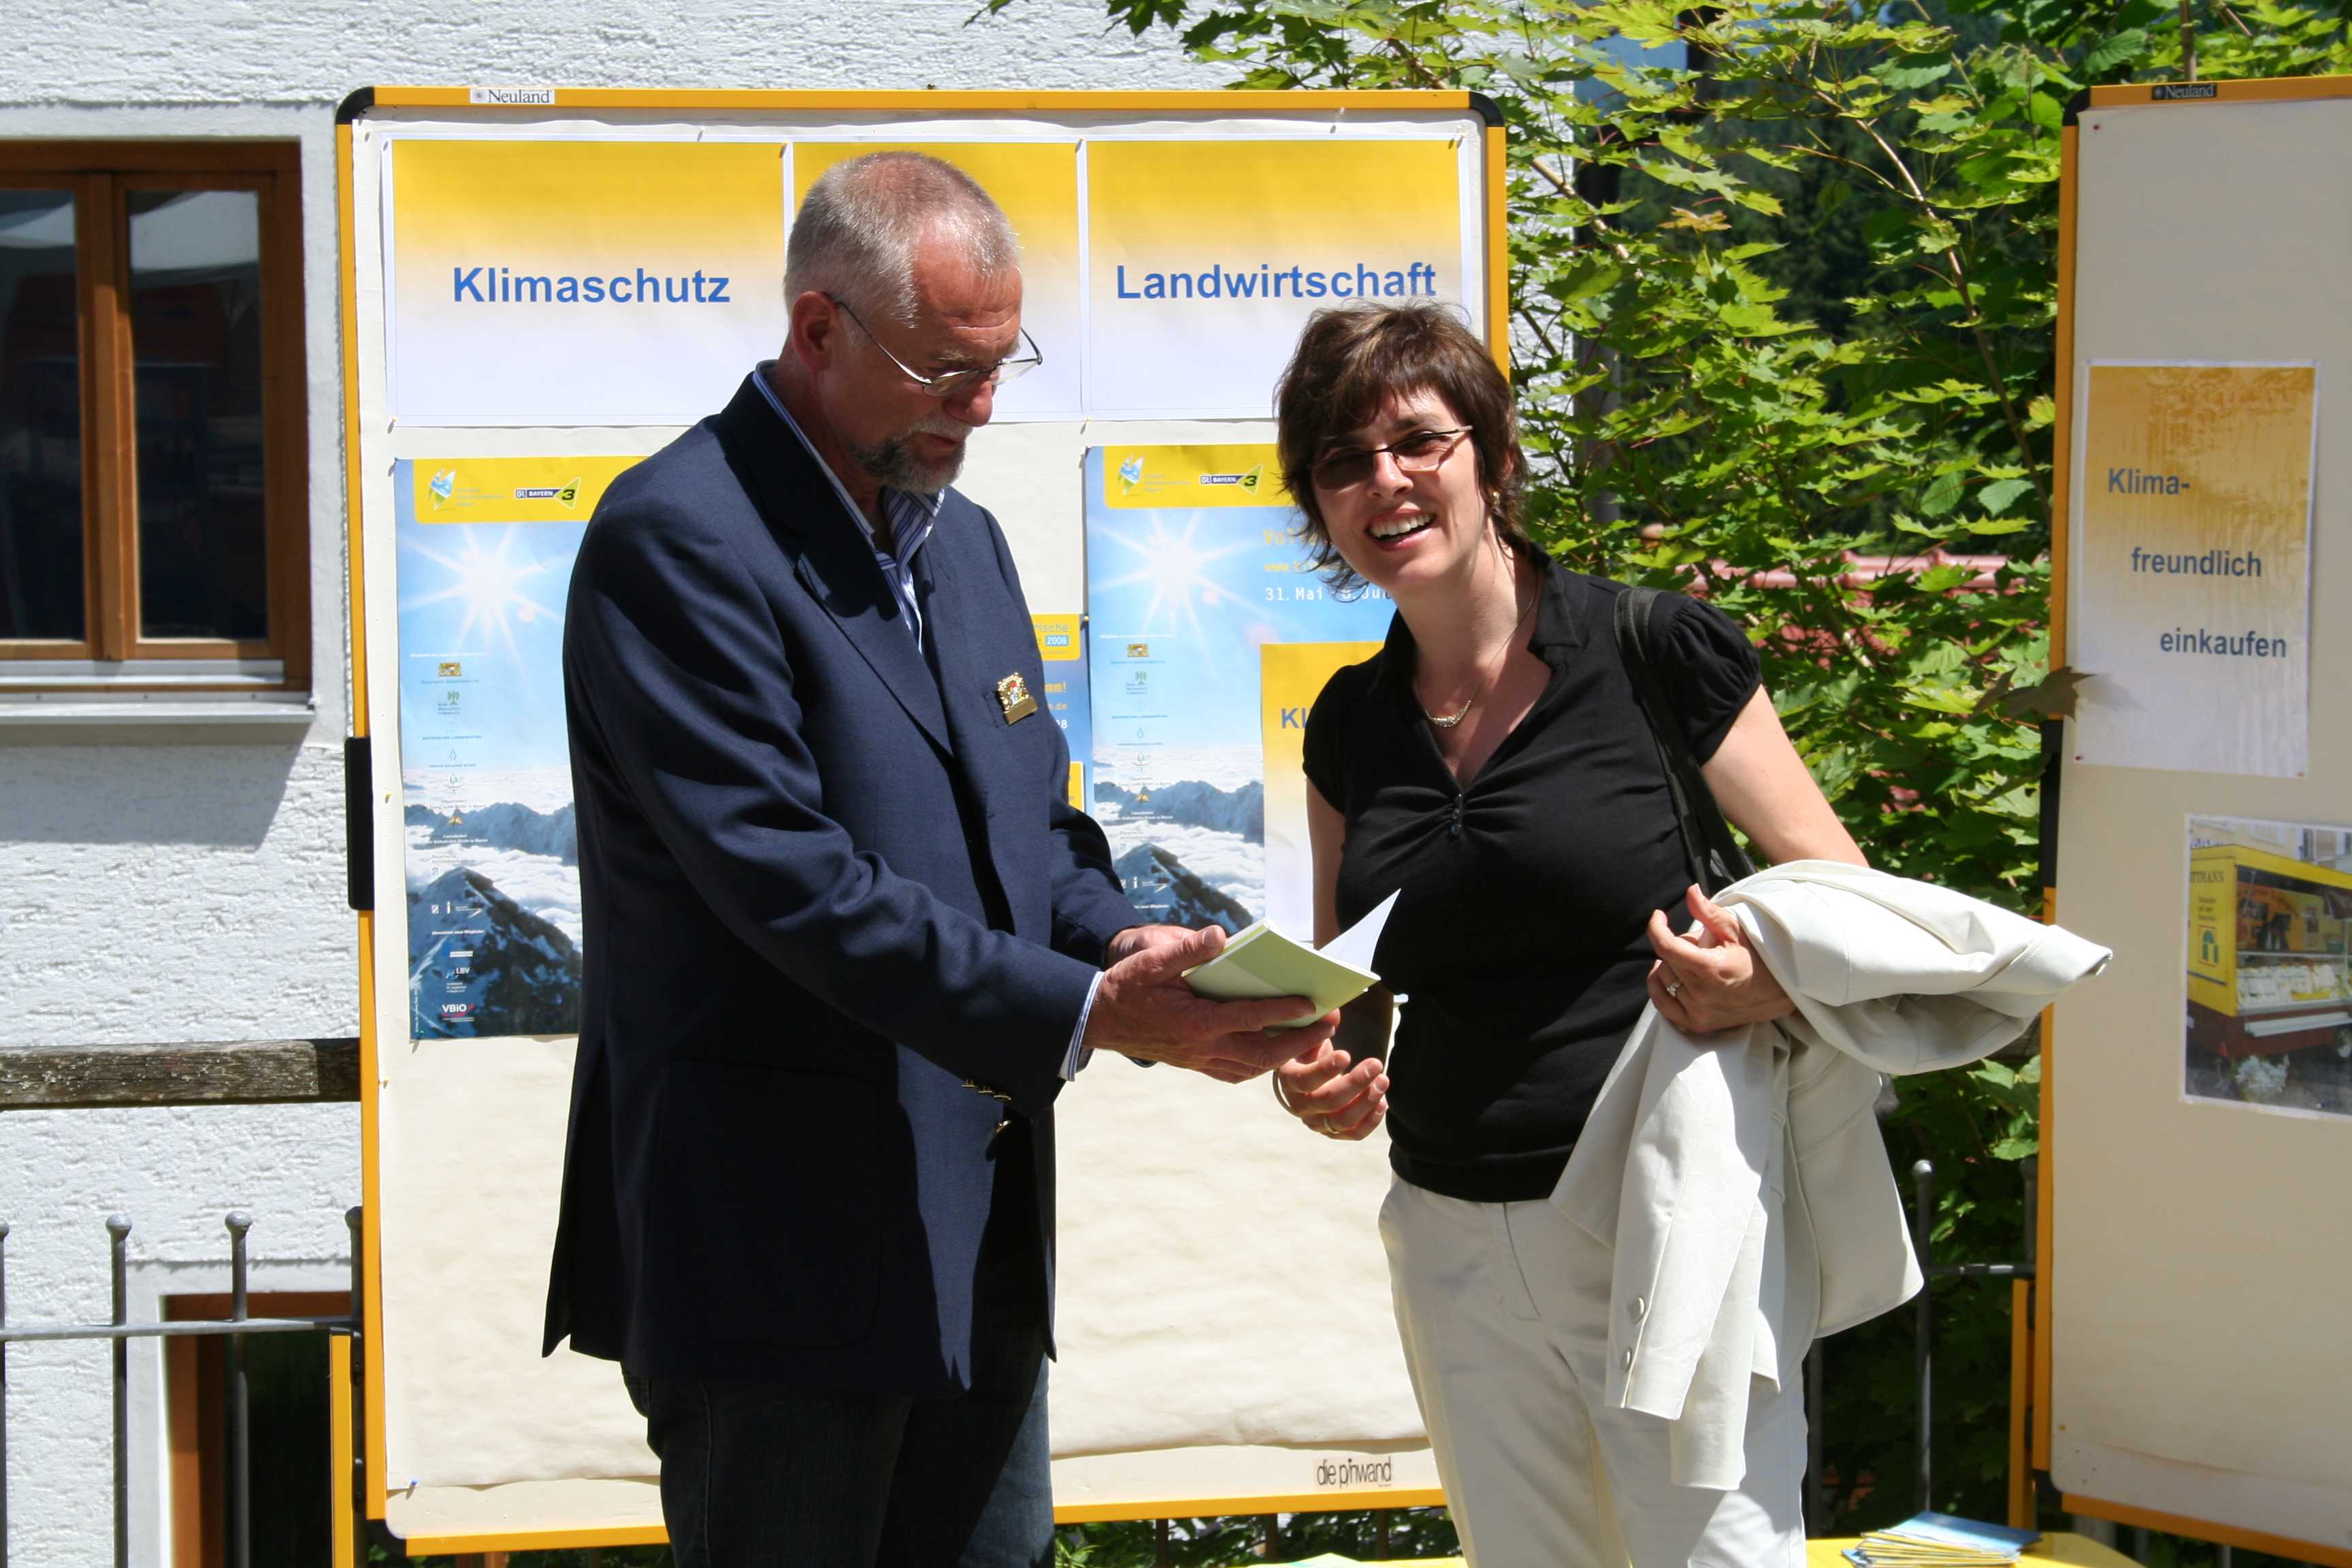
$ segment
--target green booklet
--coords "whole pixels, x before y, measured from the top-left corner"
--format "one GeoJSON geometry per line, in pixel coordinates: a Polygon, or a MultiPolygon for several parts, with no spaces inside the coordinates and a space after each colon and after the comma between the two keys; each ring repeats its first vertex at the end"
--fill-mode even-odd
{"type": "Polygon", "coordinates": [[[1312,1001],[1314,1010],[1280,1026],[1302,1027],[1381,983],[1370,963],[1381,931],[1399,894],[1393,894],[1321,951],[1297,941],[1260,921],[1232,937],[1216,957],[1185,973],[1184,981],[1197,994],[1222,1001],[1300,995],[1312,1001]]]}

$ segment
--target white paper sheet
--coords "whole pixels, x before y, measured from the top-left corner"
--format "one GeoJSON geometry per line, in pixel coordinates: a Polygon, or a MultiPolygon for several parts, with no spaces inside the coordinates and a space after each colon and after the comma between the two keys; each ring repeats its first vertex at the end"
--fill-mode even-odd
{"type": "Polygon", "coordinates": [[[1378,973],[1373,959],[1387,921],[1401,894],[1400,889],[1391,893],[1365,916],[1321,949],[1326,956],[1368,973],[1378,973]]]}

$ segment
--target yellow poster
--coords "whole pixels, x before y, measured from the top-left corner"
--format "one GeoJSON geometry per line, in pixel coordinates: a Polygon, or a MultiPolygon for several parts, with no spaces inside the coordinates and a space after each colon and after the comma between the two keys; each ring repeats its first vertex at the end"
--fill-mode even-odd
{"type": "Polygon", "coordinates": [[[784,151],[782,144],[699,141],[479,141],[399,138],[389,142],[384,168],[387,371],[393,416],[408,424],[498,426],[687,425],[722,406],[752,364],[777,353],[783,332],[784,151]]]}
{"type": "Polygon", "coordinates": [[[467,458],[416,462],[410,466],[414,517],[422,525],[469,523],[520,523],[588,521],[611,481],[643,458],[632,456],[505,458],[467,458]]]}
{"type": "Polygon", "coordinates": [[[1443,300],[1463,306],[1475,329],[1484,331],[1475,290],[1466,286],[1460,159],[1454,139],[1094,142],[1087,150],[1089,296],[1087,402],[1095,416],[1266,417],[1276,380],[1313,310],[1355,299],[1443,300]]]}
{"type": "Polygon", "coordinates": [[[2074,479],[2074,610],[2068,658],[2085,676],[2075,729],[2077,759],[2094,763],[2279,776],[2300,776],[2306,767],[2309,669],[2309,561],[2317,372],[2312,364],[2109,363],[2085,367],[2074,479]]]}
{"type": "Polygon", "coordinates": [[[1113,510],[1173,509],[1286,508],[1293,504],[1276,461],[1275,447],[1264,443],[1110,446],[1104,447],[1103,505],[1113,510]]]}
{"type": "Polygon", "coordinates": [[[1036,614],[1031,617],[1043,667],[1045,709],[1064,732],[1069,754],[1066,791],[1069,805],[1086,811],[1085,769],[1090,747],[1091,724],[1084,619],[1082,616],[1036,614]]]}
{"type": "Polygon", "coordinates": [[[1280,929],[1302,939],[1313,931],[1312,867],[1303,746],[1306,718],[1324,686],[1338,670],[1372,658],[1383,645],[1377,640],[1306,643],[1266,643],[1261,647],[1260,696],[1265,771],[1266,918],[1280,929]]]}
{"type": "Polygon", "coordinates": [[[887,151],[917,151],[952,163],[983,187],[1006,215],[1019,242],[1023,284],[1023,324],[1044,359],[1040,367],[1003,384],[996,395],[993,419],[1020,420],[1076,417],[1081,411],[1082,320],[1076,142],[800,142],[793,150],[793,207],[796,212],[811,184],[832,166],[863,154],[887,151]]]}

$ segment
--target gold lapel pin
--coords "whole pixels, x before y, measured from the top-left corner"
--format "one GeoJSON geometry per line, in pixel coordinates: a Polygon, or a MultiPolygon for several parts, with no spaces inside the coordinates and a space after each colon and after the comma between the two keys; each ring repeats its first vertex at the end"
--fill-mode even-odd
{"type": "Polygon", "coordinates": [[[1037,703],[1027,689],[1023,676],[1016,671],[995,683],[995,694],[1003,710],[1005,722],[1009,725],[1037,712],[1037,703]]]}

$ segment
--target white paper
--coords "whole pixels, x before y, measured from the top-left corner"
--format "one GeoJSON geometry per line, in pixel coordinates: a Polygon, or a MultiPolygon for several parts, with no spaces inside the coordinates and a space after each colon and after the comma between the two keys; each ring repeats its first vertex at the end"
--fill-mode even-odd
{"type": "Polygon", "coordinates": [[[1387,921],[1401,893],[1400,889],[1390,895],[1364,917],[1321,949],[1324,955],[1369,973],[1379,973],[1372,961],[1387,921]]]}

